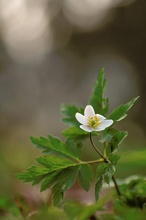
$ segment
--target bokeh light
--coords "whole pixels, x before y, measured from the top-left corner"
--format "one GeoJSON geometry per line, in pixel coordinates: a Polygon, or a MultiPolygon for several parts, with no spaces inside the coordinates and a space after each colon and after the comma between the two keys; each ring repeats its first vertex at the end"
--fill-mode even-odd
{"type": "Polygon", "coordinates": [[[21,62],[25,62],[29,61],[30,62],[34,60],[39,60],[51,49],[52,45],[52,36],[51,29],[48,16],[47,16],[44,4],[34,5],[31,6],[27,4],[27,2],[23,0],[19,1],[20,0],[4,1],[3,0],[0,2],[1,14],[2,31],[1,33],[3,42],[7,49],[8,54],[13,58],[21,62]]]}

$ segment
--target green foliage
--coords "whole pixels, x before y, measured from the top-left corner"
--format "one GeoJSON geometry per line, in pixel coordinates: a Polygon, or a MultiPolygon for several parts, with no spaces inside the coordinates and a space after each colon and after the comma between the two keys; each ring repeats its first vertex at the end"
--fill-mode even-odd
{"type": "Polygon", "coordinates": [[[66,141],[66,145],[69,149],[70,147],[70,149],[76,157],[76,158],[81,159],[82,153],[83,144],[84,143],[80,142],[79,143],[69,139],[66,141]]]}
{"type": "Polygon", "coordinates": [[[62,104],[61,109],[61,113],[65,116],[62,120],[67,124],[70,126],[74,126],[78,127],[79,126],[79,122],[76,120],[75,115],[77,112],[83,113],[83,109],[81,109],[83,108],[79,109],[75,106],[68,105],[66,104],[62,104]]]}
{"type": "Polygon", "coordinates": [[[124,131],[120,131],[116,133],[115,133],[109,142],[109,146],[111,150],[111,152],[115,153],[118,149],[119,146],[124,140],[127,136],[128,134],[128,132],[124,131]]]}
{"type": "Polygon", "coordinates": [[[98,200],[99,198],[100,192],[103,185],[104,181],[108,184],[109,184],[113,175],[115,171],[114,165],[111,163],[105,163],[103,164],[102,164],[98,166],[96,174],[97,174],[96,176],[95,191],[95,199],[98,200]]]}
{"type": "Polygon", "coordinates": [[[90,99],[90,103],[93,107],[96,113],[97,111],[98,113],[99,114],[106,116],[108,112],[108,98],[104,98],[103,95],[106,84],[106,80],[104,78],[104,70],[102,67],[99,71],[99,72],[95,86],[92,92],[92,95],[90,99]]]}
{"type": "Polygon", "coordinates": [[[84,165],[80,165],[79,170],[78,180],[80,185],[84,190],[88,191],[90,188],[90,186],[94,176],[91,166],[87,164],[82,164],[84,165]]]}
{"type": "Polygon", "coordinates": [[[115,206],[114,211],[115,211],[115,215],[113,216],[113,220],[118,220],[116,219],[125,220],[145,220],[146,216],[146,210],[142,210],[135,208],[130,207],[132,208],[130,208],[119,203],[118,202],[115,206]]]}
{"type": "Polygon", "coordinates": [[[113,110],[111,114],[110,114],[108,118],[112,119],[114,121],[119,121],[123,119],[128,115],[126,114],[127,112],[134,104],[139,97],[139,96],[135,98],[134,98],[126,104],[122,105],[121,105],[113,110]]]}
{"type": "Polygon", "coordinates": [[[49,136],[49,139],[40,137],[40,139],[32,138],[32,142],[36,144],[38,148],[50,150],[52,154],[52,148],[54,154],[50,155],[47,155],[36,158],[38,165],[32,166],[26,171],[19,174],[17,174],[17,178],[22,180],[25,182],[32,182],[32,186],[41,182],[41,186],[40,190],[43,191],[48,188],[52,187],[52,193],[53,197],[54,205],[57,205],[63,198],[64,192],[73,185],[77,175],[79,175],[78,178],[80,184],[85,190],[89,190],[91,182],[93,178],[93,172],[90,165],[83,163],[82,165],[82,161],[79,161],[78,158],[77,151],[71,151],[71,148],[67,148],[69,142],[65,144],[58,139],[51,136],[49,136]]]}
{"type": "MultiPolygon", "coordinates": [[[[44,137],[37,138],[31,137],[31,140],[35,147],[42,150],[43,156],[36,158],[36,165],[32,166],[25,171],[17,175],[17,178],[26,182],[32,182],[32,185],[40,184],[40,192],[50,188],[52,189],[53,204],[56,206],[63,198],[65,191],[72,186],[77,178],[80,186],[87,191],[90,189],[94,176],[91,165],[92,164],[102,163],[97,168],[95,186],[95,199],[98,200],[100,192],[105,181],[108,185],[112,179],[114,180],[115,167],[120,157],[116,153],[120,144],[122,143],[128,134],[126,131],[119,131],[111,126],[103,131],[101,136],[99,132],[93,132],[92,135],[99,137],[101,142],[104,146],[104,152],[100,152],[96,147],[89,132],[84,131],[79,127],[79,123],[74,116],[78,112],[83,114],[84,110],[82,107],[80,109],[73,105],[68,105],[66,104],[61,106],[61,111],[63,115],[63,121],[70,127],[65,130],[62,133],[65,139],[64,142],[57,138],[51,135],[44,137]],[[85,162],[81,160],[83,147],[83,142],[90,137],[91,145],[100,156],[100,160],[88,161],[85,162]]],[[[106,85],[106,81],[104,77],[104,69],[100,69],[89,103],[93,106],[95,112],[104,116],[108,115],[109,104],[108,99],[104,97],[104,90],[106,85]]],[[[75,208],[74,204],[70,202],[70,206],[65,208],[67,214],[71,220],[75,219],[80,220],[86,219],[102,207],[104,200],[99,200],[99,202],[89,206],[80,205],[75,208]],[[75,211],[68,213],[72,206],[75,211]]],[[[129,102],[114,109],[108,118],[113,120],[114,124],[127,116],[127,111],[131,108],[138,98],[136,97],[129,102]]]]}
{"type": "Polygon", "coordinates": [[[108,158],[111,163],[115,166],[120,158],[120,156],[115,154],[110,154],[108,158]]]}
{"type": "Polygon", "coordinates": [[[124,131],[119,131],[116,129],[112,128],[109,130],[105,130],[103,136],[100,140],[101,143],[108,142],[108,147],[112,153],[115,153],[118,149],[119,146],[124,140],[127,136],[128,134],[128,132],[124,131]]]}
{"type": "Polygon", "coordinates": [[[54,184],[52,188],[53,200],[54,205],[56,205],[63,199],[63,195],[65,191],[73,185],[77,174],[77,167],[75,168],[68,168],[61,171],[54,177],[52,181],[53,183],[54,184]]]}
{"type": "Polygon", "coordinates": [[[89,133],[80,129],[81,128],[74,127],[70,127],[72,128],[69,128],[63,131],[62,133],[68,140],[72,140],[77,143],[79,143],[83,141],[89,137],[89,133]]]}
{"type": "Polygon", "coordinates": [[[117,131],[119,132],[115,133],[109,142],[109,146],[111,150],[111,152],[115,153],[118,149],[119,146],[124,140],[127,136],[128,134],[128,132],[124,131],[117,131]]]}
{"type": "Polygon", "coordinates": [[[16,175],[17,178],[24,181],[25,182],[32,182],[33,180],[33,185],[35,185],[37,181],[38,184],[41,180],[42,179],[48,174],[48,169],[40,166],[31,166],[31,167],[26,170],[28,171],[23,171],[23,172],[16,175]]]}
{"type": "Polygon", "coordinates": [[[142,178],[143,177],[139,177],[135,179],[133,179],[127,184],[125,183],[120,186],[120,189],[124,196],[123,198],[123,202],[130,207],[134,207],[141,208],[141,209],[145,208],[146,202],[146,179],[142,178]]]}
{"type": "Polygon", "coordinates": [[[36,147],[42,149],[43,151],[43,153],[55,154],[59,156],[69,157],[74,159],[78,158],[75,154],[74,156],[74,152],[70,151],[72,150],[66,146],[66,144],[57,138],[50,135],[49,134],[48,138],[43,137],[37,138],[31,137],[31,140],[33,144],[35,144],[36,147]]]}
{"type": "Polygon", "coordinates": [[[130,207],[130,208],[124,204],[123,205],[120,201],[116,200],[116,202],[115,200],[113,206],[113,210],[112,214],[110,210],[109,214],[108,212],[105,214],[101,214],[99,218],[97,219],[102,220],[145,220],[146,216],[146,210],[144,209],[142,210],[138,208],[130,207]]]}
{"type": "Polygon", "coordinates": [[[53,156],[52,156],[48,155],[50,156],[45,156],[37,158],[36,159],[37,162],[47,168],[48,168],[49,172],[55,171],[61,169],[71,166],[75,165],[74,164],[74,162],[72,162],[72,161],[65,158],[61,158],[53,156]]]}

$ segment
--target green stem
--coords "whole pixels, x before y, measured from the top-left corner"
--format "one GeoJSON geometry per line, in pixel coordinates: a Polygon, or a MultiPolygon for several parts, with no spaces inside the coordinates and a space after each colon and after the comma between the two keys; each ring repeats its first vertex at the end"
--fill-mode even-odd
{"type": "Polygon", "coordinates": [[[113,181],[118,195],[120,198],[121,194],[121,193],[119,189],[118,185],[114,176],[113,174],[112,179],[113,181]]]}
{"type": "MultiPolygon", "coordinates": [[[[105,163],[112,163],[107,159],[106,154],[105,150],[106,152],[106,145],[104,145],[104,155],[102,155],[102,154],[96,147],[92,139],[91,132],[90,133],[90,140],[92,145],[96,151],[101,157],[105,163]]],[[[118,185],[114,176],[113,174],[112,179],[114,183],[115,187],[115,188],[119,197],[121,196],[121,195],[118,185]]]]}
{"type": "Polygon", "coordinates": [[[80,164],[92,164],[104,162],[104,160],[102,158],[97,160],[91,161],[80,161],[79,165],[80,164]]]}
{"type": "Polygon", "coordinates": [[[91,132],[90,133],[90,140],[92,145],[96,151],[101,157],[101,159],[102,157],[105,162],[106,159],[102,154],[96,147],[92,139],[91,132]]]}
{"type": "Polygon", "coordinates": [[[104,143],[104,154],[103,154],[106,159],[106,152],[107,146],[105,141],[104,143]]]}

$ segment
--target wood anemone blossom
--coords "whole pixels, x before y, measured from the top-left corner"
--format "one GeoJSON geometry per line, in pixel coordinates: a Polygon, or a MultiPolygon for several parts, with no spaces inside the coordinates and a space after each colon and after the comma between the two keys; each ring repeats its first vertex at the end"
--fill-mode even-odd
{"type": "Polygon", "coordinates": [[[85,107],[84,114],[83,116],[82,114],[77,112],[75,115],[76,118],[79,123],[81,123],[80,128],[88,132],[96,131],[99,132],[97,131],[102,131],[106,129],[108,127],[113,124],[113,120],[109,119],[107,119],[103,116],[99,114],[95,114],[95,112],[92,106],[90,105],[88,105],[85,107]]]}

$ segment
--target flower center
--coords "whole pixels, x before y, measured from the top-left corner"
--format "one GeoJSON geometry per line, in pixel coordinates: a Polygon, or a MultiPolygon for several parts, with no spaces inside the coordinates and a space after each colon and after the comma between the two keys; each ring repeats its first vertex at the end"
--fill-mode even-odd
{"type": "Polygon", "coordinates": [[[100,120],[96,115],[92,117],[89,116],[88,119],[88,126],[94,129],[101,124],[100,120]]]}

